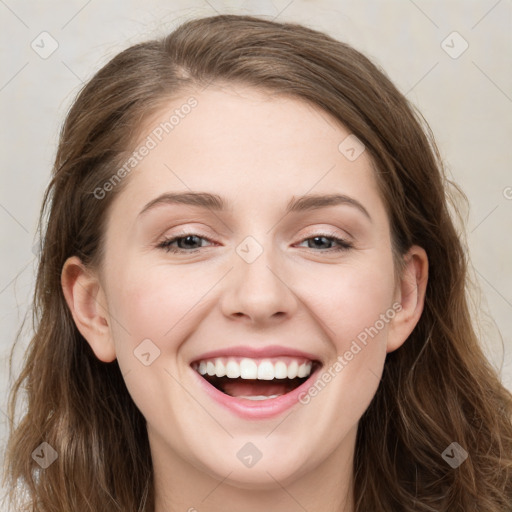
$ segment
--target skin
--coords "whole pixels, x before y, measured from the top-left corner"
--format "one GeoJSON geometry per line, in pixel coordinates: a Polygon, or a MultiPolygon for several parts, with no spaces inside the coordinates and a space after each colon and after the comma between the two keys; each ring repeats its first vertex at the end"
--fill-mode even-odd
{"type": "MultiPolygon", "coordinates": [[[[414,328],[423,310],[428,263],[424,249],[414,245],[404,257],[406,267],[400,276],[395,276],[389,222],[367,151],[351,162],[337,148],[351,132],[328,114],[298,99],[267,94],[254,88],[216,85],[194,94],[199,105],[128,175],[126,186],[112,204],[106,229],[105,256],[100,269],[86,269],[76,256],[69,259],[62,270],[62,287],[78,328],[101,361],[118,360],[131,396],[146,419],[155,472],[156,512],[192,510],[214,512],[353,511],[353,458],[358,422],[376,392],[387,353],[400,347],[414,328]],[[327,370],[348,350],[355,338],[396,304],[402,308],[307,405],[299,404],[276,418],[245,421],[208,398],[197,383],[189,362],[207,351],[241,345],[282,345],[314,353],[327,370]],[[220,213],[190,205],[162,204],[139,215],[144,206],[164,192],[206,191],[222,196],[230,206],[220,213]],[[289,199],[306,194],[329,194],[335,191],[360,201],[371,217],[371,221],[357,208],[344,204],[284,215],[289,199]],[[188,232],[207,238],[194,241],[198,252],[174,254],[157,247],[159,241],[188,232]],[[264,252],[249,264],[234,250],[248,235],[257,240],[264,252]],[[160,355],[147,367],[134,356],[134,349],[146,338],[159,348],[160,355]],[[249,441],[263,454],[261,460],[251,468],[244,467],[236,453],[249,441]],[[328,233],[350,241],[354,247],[337,252],[327,250],[337,243],[310,238],[328,233]]],[[[173,100],[143,127],[141,141],[190,96],[185,94],[173,100]]]]}

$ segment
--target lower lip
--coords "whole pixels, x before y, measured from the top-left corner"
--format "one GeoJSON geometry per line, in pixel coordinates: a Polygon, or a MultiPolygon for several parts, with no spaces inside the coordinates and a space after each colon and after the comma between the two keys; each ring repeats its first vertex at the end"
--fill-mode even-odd
{"type": "Polygon", "coordinates": [[[321,368],[320,367],[312,373],[308,379],[294,390],[275,398],[257,401],[230,396],[220,391],[212,385],[195,370],[192,370],[205,392],[218,403],[235,414],[244,419],[266,419],[276,417],[292,407],[299,402],[299,396],[308,390],[321,368]]]}

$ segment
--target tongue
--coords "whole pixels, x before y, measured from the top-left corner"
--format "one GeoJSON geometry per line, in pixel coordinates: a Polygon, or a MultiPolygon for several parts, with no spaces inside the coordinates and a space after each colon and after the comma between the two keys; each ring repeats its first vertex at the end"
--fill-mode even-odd
{"type": "Polygon", "coordinates": [[[241,396],[263,396],[282,395],[297,387],[297,383],[292,380],[282,382],[272,381],[237,379],[229,379],[221,384],[221,390],[228,395],[236,397],[241,396]]]}

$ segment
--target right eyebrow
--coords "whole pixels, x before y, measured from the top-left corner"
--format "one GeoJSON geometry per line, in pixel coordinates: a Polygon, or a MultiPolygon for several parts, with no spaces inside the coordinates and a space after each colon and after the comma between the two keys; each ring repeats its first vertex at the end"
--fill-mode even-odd
{"type": "Polygon", "coordinates": [[[200,207],[217,211],[224,210],[226,209],[226,203],[221,197],[215,194],[199,192],[185,192],[183,193],[165,193],[152,200],[144,206],[144,208],[140,211],[139,216],[143,215],[148,211],[162,204],[182,204],[200,207]]]}

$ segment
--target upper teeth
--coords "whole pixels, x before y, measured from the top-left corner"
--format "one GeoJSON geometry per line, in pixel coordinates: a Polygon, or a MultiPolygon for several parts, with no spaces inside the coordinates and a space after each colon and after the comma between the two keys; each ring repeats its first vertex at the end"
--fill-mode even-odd
{"type": "Polygon", "coordinates": [[[203,360],[194,364],[194,368],[202,375],[233,378],[268,380],[289,378],[290,379],[308,377],[311,373],[312,361],[303,362],[299,360],[289,359],[288,361],[282,360],[278,360],[274,362],[268,359],[258,360],[247,358],[238,359],[236,358],[213,358],[215,359],[203,360]]]}

